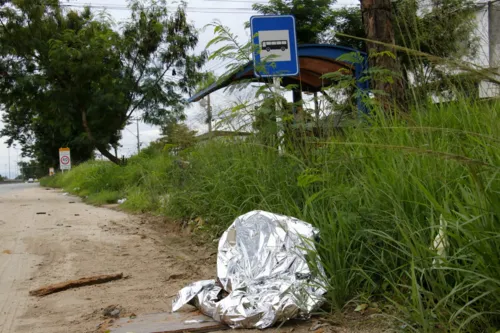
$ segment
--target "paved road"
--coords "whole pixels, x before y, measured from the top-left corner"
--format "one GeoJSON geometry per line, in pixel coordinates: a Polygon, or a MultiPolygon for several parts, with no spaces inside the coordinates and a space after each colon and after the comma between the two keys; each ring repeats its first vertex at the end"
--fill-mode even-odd
{"type": "Polygon", "coordinates": [[[34,230],[30,230],[27,226],[28,222],[32,217],[27,216],[27,210],[23,208],[29,203],[21,203],[25,191],[33,189],[38,184],[4,184],[0,186],[0,210],[2,214],[0,218],[0,333],[12,331],[15,324],[16,318],[20,315],[20,311],[25,308],[27,296],[21,294],[27,291],[19,285],[26,282],[33,270],[31,267],[38,261],[37,257],[26,253],[26,249],[23,242],[23,238],[30,235],[34,230]]]}
{"type": "Polygon", "coordinates": [[[14,192],[21,191],[24,189],[30,188],[37,187],[40,185],[36,183],[32,183],[30,184],[26,183],[8,184],[0,183],[0,195],[7,194],[11,192],[13,193],[14,192]]]}

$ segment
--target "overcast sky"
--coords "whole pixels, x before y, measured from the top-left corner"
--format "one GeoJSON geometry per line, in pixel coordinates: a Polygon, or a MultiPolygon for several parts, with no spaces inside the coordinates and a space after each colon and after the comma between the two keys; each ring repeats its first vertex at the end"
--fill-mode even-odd
{"type": "MultiPolygon", "coordinates": [[[[213,30],[209,29],[202,30],[205,26],[215,20],[219,20],[238,36],[239,40],[243,43],[249,40],[249,32],[244,29],[244,24],[254,13],[251,8],[253,2],[265,3],[268,1],[260,0],[253,1],[247,0],[188,0],[188,18],[200,31],[199,35],[198,52],[204,49],[207,43],[214,37],[213,30]]],[[[127,7],[127,0],[61,0],[61,4],[73,6],[76,10],[85,5],[96,6],[95,10],[105,9],[117,23],[128,19],[130,13],[127,7]]],[[[119,150],[119,155],[129,156],[137,152],[136,124],[132,124],[123,131],[122,146],[119,150]]],[[[188,118],[187,122],[189,126],[202,132],[207,130],[203,122],[202,112],[197,102],[187,109],[188,118]]],[[[141,146],[146,146],[152,141],[159,137],[159,129],[141,122],[139,128],[141,146]]],[[[4,143],[5,138],[1,138],[0,147],[0,174],[4,176],[8,175],[8,159],[9,151],[4,143]]],[[[10,148],[10,161],[11,177],[14,178],[18,173],[17,161],[20,149],[10,148]]],[[[207,64],[205,68],[220,74],[225,73],[226,62],[212,61],[207,64]]],[[[220,91],[212,94],[212,101],[219,106],[224,106],[226,101],[231,100],[227,93],[220,91]]],[[[336,6],[353,5],[359,3],[355,0],[339,0],[336,6]]]]}

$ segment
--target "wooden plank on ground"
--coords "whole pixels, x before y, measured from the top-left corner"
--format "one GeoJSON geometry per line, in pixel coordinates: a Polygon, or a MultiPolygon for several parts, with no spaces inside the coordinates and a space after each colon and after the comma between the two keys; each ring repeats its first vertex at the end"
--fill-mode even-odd
{"type": "Polygon", "coordinates": [[[55,293],[69,289],[85,286],[99,284],[123,278],[123,273],[117,273],[119,274],[103,275],[82,278],[77,280],[72,280],[60,283],[48,285],[29,292],[30,296],[45,296],[50,294],[55,293]]]}
{"type": "Polygon", "coordinates": [[[110,326],[106,327],[106,331],[112,333],[126,333],[130,332],[139,333],[181,333],[186,332],[201,333],[228,329],[228,326],[218,322],[209,317],[203,315],[198,311],[186,313],[156,313],[152,314],[138,315],[134,318],[123,318],[116,321],[110,326]]]}

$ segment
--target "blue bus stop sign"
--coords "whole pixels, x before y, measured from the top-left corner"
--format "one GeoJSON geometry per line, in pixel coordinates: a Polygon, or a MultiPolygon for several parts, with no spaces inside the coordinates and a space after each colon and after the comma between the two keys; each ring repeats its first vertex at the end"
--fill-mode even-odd
{"type": "Polygon", "coordinates": [[[266,15],[262,16],[252,16],[250,20],[254,50],[253,54],[254,70],[255,76],[260,77],[295,76],[299,75],[299,67],[295,23],[295,18],[291,15],[266,15]]]}

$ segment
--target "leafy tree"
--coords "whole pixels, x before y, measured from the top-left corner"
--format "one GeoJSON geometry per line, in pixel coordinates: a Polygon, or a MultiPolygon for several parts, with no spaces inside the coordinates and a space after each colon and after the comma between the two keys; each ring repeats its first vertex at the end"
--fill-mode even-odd
{"type": "Polygon", "coordinates": [[[287,15],[291,14],[295,16],[297,40],[298,44],[313,43],[320,43],[322,40],[322,35],[333,23],[331,15],[330,6],[336,1],[332,0],[271,0],[265,4],[256,3],[251,7],[260,13],[268,15],[272,14],[277,15],[287,15]]]}
{"type": "MultiPolygon", "coordinates": [[[[432,7],[415,0],[401,0],[393,4],[396,19],[395,24],[396,28],[395,32],[397,44],[412,49],[446,59],[459,59],[469,56],[473,56],[476,49],[474,46],[477,42],[477,37],[474,32],[476,26],[475,19],[475,11],[473,2],[469,0],[437,0],[432,2],[432,7]]],[[[441,76],[443,68],[434,64],[425,56],[416,55],[411,52],[399,52],[398,56],[402,65],[404,78],[409,82],[411,76],[418,85],[425,85],[441,76]]]]}
{"type": "MultiPolygon", "coordinates": [[[[474,34],[475,24],[473,3],[469,0],[436,0],[431,3],[414,0],[399,0],[392,3],[394,34],[395,44],[410,49],[444,58],[453,58],[458,59],[465,56],[473,56],[477,39],[474,34]]],[[[361,38],[367,38],[363,26],[363,20],[360,8],[351,7],[333,11],[335,23],[327,38],[329,42],[365,50],[364,41],[335,33],[339,33],[361,38]]],[[[427,58],[410,51],[406,52],[397,52],[398,60],[402,69],[403,79],[408,82],[411,75],[416,84],[425,84],[442,75],[438,66],[434,66],[427,58]]]]}
{"type": "Polygon", "coordinates": [[[164,136],[161,140],[169,150],[176,152],[186,149],[193,146],[196,142],[196,135],[197,131],[189,129],[189,128],[186,124],[173,121],[171,121],[162,129],[162,133],[164,136]]]}
{"type": "MultiPolygon", "coordinates": [[[[78,137],[80,133],[74,123],[69,122],[67,112],[54,109],[57,89],[48,89],[47,77],[50,73],[46,66],[49,54],[49,40],[68,26],[75,27],[81,26],[83,21],[88,18],[89,12],[84,12],[81,16],[71,15],[64,18],[55,1],[47,1],[44,5],[34,2],[19,2],[19,8],[5,1],[0,8],[1,17],[0,38],[0,102],[4,107],[4,128],[0,134],[8,137],[7,144],[12,144],[15,139],[21,143],[23,155],[38,158],[47,166],[53,166],[58,163],[58,148],[62,145],[70,145],[73,149],[73,156],[76,160],[89,158],[92,153],[92,149],[78,137]],[[43,19],[44,10],[54,9],[51,19],[43,19]]],[[[55,84],[50,87],[55,88],[55,84]]]]}
{"type": "Polygon", "coordinates": [[[30,160],[29,162],[22,161],[18,163],[22,179],[36,178],[40,178],[48,174],[48,169],[43,169],[38,162],[34,160],[30,160]]]}
{"type": "Polygon", "coordinates": [[[160,124],[170,117],[179,118],[183,116],[183,94],[192,91],[198,77],[197,71],[203,64],[206,55],[193,56],[193,50],[198,40],[194,27],[187,22],[184,4],[170,14],[165,0],[143,2],[137,0],[131,2],[131,20],[125,23],[121,32],[115,31],[111,22],[103,16],[94,16],[88,8],[81,12],[64,11],[57,0],[40,0],[36,1],[3,1],[0,10],[2,26],[0,32],[0,72],[4,74],[0,87],[0,102],[6,110],[4,121],[6,125],[1,134],[8,137],[9,145],[16,139],[23,147],[23,153],[52,163],[57,151],[54,146],[69,146],[77,160],[90,159],[94,147],[114,163],[120,162],[108,149],[118,143],[121,131],[135,113],[141,113],[144,120],[152,124],[160,124]]]}
{"type": "Polygon", "coordinates": [[[350,37],[351,36],[365,38],[365,32],[361,15],[360,7],[343,7],[345,8],[336,9],[331,12],[331,18],[333,22],[330,33],[325,33],[325,42],[342,46],[354,48],[360,50],[365,50],[366,48],[365,42],[362,40],[350,37]],[[339,32],[349,36],[337,35],[334,33],[339,32]]]}

